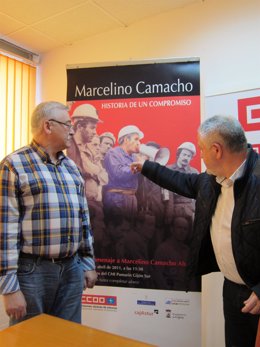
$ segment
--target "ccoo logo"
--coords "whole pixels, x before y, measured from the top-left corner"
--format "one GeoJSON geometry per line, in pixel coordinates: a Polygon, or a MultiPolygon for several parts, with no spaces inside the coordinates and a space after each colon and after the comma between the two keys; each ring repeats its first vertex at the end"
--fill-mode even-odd
{"type": "Polygon", "coordinates": [[[85,305],[95,305],[112,306],[116,306],[117,304],[117,298],[116,296],[112,296],[96,295],[83,294],[82,297],[82,304],[85,305]]]}

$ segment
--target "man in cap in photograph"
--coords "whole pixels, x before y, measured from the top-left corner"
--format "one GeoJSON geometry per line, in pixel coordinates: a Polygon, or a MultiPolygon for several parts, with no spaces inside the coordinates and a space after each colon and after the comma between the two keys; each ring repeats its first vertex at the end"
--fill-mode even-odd
{"type": "MultiPolygon", "coordinates": [[[[192,222],[195,209],[195,204],[194,200],[179,195],[175,193],[169,192],[167,190],[168,196],[168,200],[165,206],[165,210],[166,224],[171,225],[175,217],[179,217],[181,216],[187,218],[192,222]]],[[[170,169],[175,170],[186,173],[198,173],[197,169],[190,166],[190,162],[196,154],[196,149],[195,145],[191,142],[184,142],[178,146],[176,156],[176,163],[168,166],[170,169]]]]}
{"type": "Polygon", "coordinates": [[[192,173],[198,173],[198,170],[190,166],[190,162],[192,159],[196,154],[196,149],[195,145],[191,142],[185,142],[178,146],[176,156],[176,163],[168,167],[174,170],[177,170],[181,172],[192,173]]]}
{"type": "Polygon", "coordinates": [[[82,104],[74,109],[71,117],[74,125],[74,132],[73,141],[70,148],[67,150],[68,156],[74,160],[80,170],[85,182],[85,193],[88,203],[90,214],[90,219],[95,240],[95,248],[97,252],[96,255],[100,256],[99,251],[104,228],[103,206],[101,200],[101,195],[102,185],[108,183],[107,174],[98,158],[100,150],[100,139],[96,132],[97,124],[102,121],[99,118],[96,108],[90,104],[82,104]]]}
{"type": "Polygon", "coordinates": [[[100,147],[101,161],[104,166],[104,158],[107,152],[115,145],[116,139],[112,132],[104,132],[99,136],[100,138],[100,147]]]}
{"type": "Polygon", "coordinates": [[[108,183],[108,176],[106,171],[101,162],[100,143],[100,137],[97,135],[95,135],[90,142],[86,144],[85,148],[82,150],[81,155],[84,172],[86,197],[87,197],[90,214],[91,224],[94,235],[95,241],[95,255],[98,257],[102,257],[102,250],[104,242],[104,235],[105,229],[103,208],[102,197],[102,187],[108,183]]]}
{"type": "Polygon", "coordinates": [[[82,156],[83,166],[85,174],[86,189],[86,193],[88,200],[101,201],[102,199],[102,186],[108,184],[108,176],[106,171],[101,162],[100,143],[100,138],[97,134],[92,138],[91,142],[87,143],[84,150],[82,150],[82,156]]]}
{"type": "Polygon", "coordinates": [[[140,147],[140,141],[144,136],[143,132],[135,125],[129,125],[124,127],[119,131],[118,138],[118,146],[109,150],[104,159],[104,165],[108,175],[108,184],[103,187],[103,199],[104,211],[106,220],[109,219],[110,210],[116,208],[120,210],[123,216],[132,222],[137,212],[137,202],[135,194],[138,186],[138,176],[132,175],[130,169],[130,165],[136,158],[136,154],[139,153],[140,147]]]}
{"type": "Polygon", "coordinates": [[[98,113],[96,109],[93,105],[89,104],[82,104],[75,108],[72,114],[71,118],[74,125],[74,133],[73,140],[70,147],[67,151],[67,155],[72,158],[79,168],[84,176],[84,169],[82,161],[82,151],[85,150],[86,144],[91,142],[92,138],[96,135],[96,131],[97,123],[101,122],[99,118],[98,113]]]}

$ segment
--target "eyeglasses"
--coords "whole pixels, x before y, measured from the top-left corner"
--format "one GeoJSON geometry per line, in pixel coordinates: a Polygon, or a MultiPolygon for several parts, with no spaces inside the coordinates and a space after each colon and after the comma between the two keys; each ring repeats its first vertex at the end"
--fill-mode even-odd
{"type": "Polygon", "coordinates": [[[70,123],[70,124],[63,122],[53,119],[49,119],[48,121],[52,121],[62,125],[64,125],[69,128],[70,131],[73,127],[73,124],[70,123]]]}

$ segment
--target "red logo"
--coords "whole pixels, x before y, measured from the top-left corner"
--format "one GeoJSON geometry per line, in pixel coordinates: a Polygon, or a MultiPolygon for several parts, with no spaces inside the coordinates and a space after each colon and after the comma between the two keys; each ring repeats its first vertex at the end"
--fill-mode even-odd
{"type": "Polygon", "coordinates": [[[260,96],[256,96],[258,97],[254,97],[242,99],[238,100],[238,118],[245,131],[255,131],[260,130],[260,96]]]}
{"type": "Polygon", "coordinates": [[[85,305],[95,305],[112,306],[116,306],[117,304],[117,298],[116,296],[112,296],[96,295],[83,294],[82,297],[82,304],[85,305]]]}

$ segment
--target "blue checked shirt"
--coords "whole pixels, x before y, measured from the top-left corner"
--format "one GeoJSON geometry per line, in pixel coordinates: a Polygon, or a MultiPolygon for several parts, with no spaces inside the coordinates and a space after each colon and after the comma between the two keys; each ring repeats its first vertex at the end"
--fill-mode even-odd
{"type": "Polygon", "coordinates": [[[78,252],[82,260],[83,270],[95,270],[92,234],[87,203],[84,192],[84,182],[75,163],[60,151],[56,165],[50,162],[49,156],[34,140],[30,146],[23,147],[5,158],[0,165],[0,294],[12,293],[20,289],[17,277],[17,268],[19,253],[21,251],[35,255],[53,258],[60,258],[70,256],[78,252]]]}

